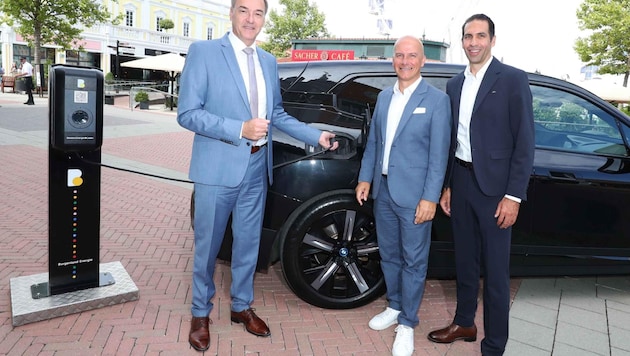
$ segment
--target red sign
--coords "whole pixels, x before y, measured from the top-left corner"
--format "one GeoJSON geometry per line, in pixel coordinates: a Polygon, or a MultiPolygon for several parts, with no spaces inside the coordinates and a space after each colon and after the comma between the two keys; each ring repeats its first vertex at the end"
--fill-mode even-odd
{"type": "Polygon", "coordinates": [[[354,50],[292,50],[292,61],[307,61],[340,60],[350,60],[354,59],[354,50]]]}

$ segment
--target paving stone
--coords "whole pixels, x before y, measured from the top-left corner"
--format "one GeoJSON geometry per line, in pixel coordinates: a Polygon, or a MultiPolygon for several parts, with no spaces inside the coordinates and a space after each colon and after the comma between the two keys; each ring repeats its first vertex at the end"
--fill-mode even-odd
{"type": "Polygon", "coordinates": [[[527,345],[533,348],[544,350],[548,352],[551,352],[553,348],[555,329],[542,326],[538,324],[512,317],[511,316],[509,327],[509,340],[517,342],[521,344],[527,345]]]}
{"type": "Polygon", "coordinates": [[[587,310],[574,307],[569,305],[561,304],[560,311],[558,317],[558,322],[563,322],[605,334],[608,332],[607,318],[605,311],[602,313],[597,313],[587,310]]]}
{"type": "MultiPolygon", "coordinates": [[[[566,345],[570,345],[575,348],[587,351],[596,354],[606,355],[609,354],[610,347],[608,339],[608,334],[595,331],[579,326],[560,321],[559,320],[556,332],[556,343],[561,343],[566,345]]],[[[556,350],[556,347],[554,343],[554,354],[556,350]]]]}
{"type": "Polygon", "coordinates": [[[530,303],[521,299],[516,301],[513,304],[510,310],[510,318],[513,319],[515,318],[549,328],[555,329],[558,315],[558,310],[551,309],[538,305],[530,303]]]}

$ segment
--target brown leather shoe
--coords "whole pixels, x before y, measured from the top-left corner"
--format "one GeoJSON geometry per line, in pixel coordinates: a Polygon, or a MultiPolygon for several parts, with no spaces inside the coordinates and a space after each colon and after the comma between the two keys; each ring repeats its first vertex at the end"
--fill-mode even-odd
{"type": "Polygon", "coordinates": [[[200,351],[204,351],[208,350],[210,344],[209,327],[210,321],[209,317],[192,317],[191,323],[191,327],[189,335],[189,343],[195,350],[200,351]]]}
{"type": "Polygon", "coordinates": [[[472,342],[476,341],[477,337],[477,329],[475,325],[468,327],[462,327],[453,323],[448,326],[448,327],[430,332],[427,337],[430,341],[438,343],[451,343],[458,340],[462,340],[468,342],[472,342]]]}
{"type": "Polygon", "coordinates": [[[237,323],[242,323],[245,325],[245,329],[250,333],[259,336],[267,337],[271,335],[268,327],[263,320],[258,317],[254,312],[254,309],[250,308],[239,312],[231,311],[231,321],[237,323]]]}

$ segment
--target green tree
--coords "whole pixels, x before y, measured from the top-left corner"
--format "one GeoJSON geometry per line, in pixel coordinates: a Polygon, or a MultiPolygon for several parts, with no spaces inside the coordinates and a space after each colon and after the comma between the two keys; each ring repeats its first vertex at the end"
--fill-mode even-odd
{"type": "Polygon", "coordinates": [[[627,86],[630,69],[630,0],[584,0],[576,13],[580,29],[590,31],[590,36],[576,39],[575,49],[582,61],[592,65],[599,66],[599,72],[607,74],[624,74],[624,86],[627,86]]]}
{"type": "Polygon", "coordinates": [[[268,37],[267,41],[260,46],[278,57],[286,57],[286,51],[291,48],[291,40],[298,39],[324,37],[330,36],[325,25],[325,15],[318,11],[316,4],[310,5],[308,0],[279,0],[280,5],[284,6],[284,11],[280,14],[274,9],[269,13],[269,17],[266,24],[265,30],[268,37]]]}
{"type": "Polygon", "coordinates": [[[165,19],[161,19],[159,22],[160,28],[167,30],[174,28],[174,23],[171,19],[167,19],[167,18],[165,19]]]}
{"type": "Polygon", "coordinates": [[[2,21],[13,27],[15,31],[28,41],[29,46],[34,49],[34,63],[36,67],[40,62],[40,52],[42,44],[54,44],[68,50],[74,40],[81,39],[80,35],[84,28],[100,23],[110,22],[115,24],[119,21],[122,15],[115,18],[107,11],[106,7],[98,2],[90,0],[0,0],[0,11],[3,15],[2,21]]]}

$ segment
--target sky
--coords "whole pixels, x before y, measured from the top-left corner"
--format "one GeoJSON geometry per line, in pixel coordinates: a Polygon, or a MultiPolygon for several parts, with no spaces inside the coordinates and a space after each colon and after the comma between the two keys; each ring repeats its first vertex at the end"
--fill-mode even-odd
{"type": "MultiPolygon", "coordinates": [[[[492,51],[493,55],[507,64],[532,72],[538,70],[543,74],[575,80],[580,78],[580,70],[583,65],[573,48],[576,39],[584,34],[579,30],[576,15],[578,7],[582,0],[534,0],[524,1],[502,0],[385,0],[385,15],[393,20],[393,24],[390,38],[397,38],[404,35],[423,36],[428,40],[443,41],[452,44],[446,55],[447,62],[465,64],[467,60],[461,48],[461,27],[466,18],[473,14],[483,13],[489,16],[495,23],[496,44],[492,51]]],[[[331,35],[342,38],[369,38],[380,37],[376,24],[378,16],[369,14],[369,0],[309,0],[311,4],[315,4],[326,17],[326,26],[331,35]]],[[[282,10],[278,0],[269,0],[270,9],[282,10]]]]}

